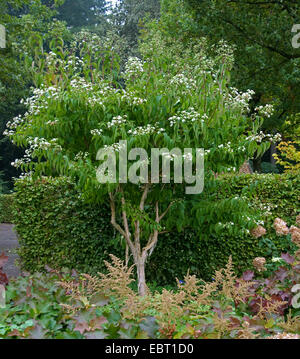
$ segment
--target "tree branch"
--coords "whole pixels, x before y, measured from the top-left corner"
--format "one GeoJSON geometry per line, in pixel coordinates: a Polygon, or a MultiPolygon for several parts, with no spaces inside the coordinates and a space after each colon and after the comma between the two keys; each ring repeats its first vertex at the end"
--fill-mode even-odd
{"type": "Polygon", "coordinates": [[[147,198],[150,186],[150,185],[148,182],[145,186],[145,188],[143,192],[140,204],[140,210],[143,211],[144,209],[145,202],[147,198]]]}
{"type": "MultiPolygon", "coordinates": [[[[148,251],[151,251],[150,256],[152,252],[157,243],[158,239],[158,235],[161,233],[165,233],[168,231],[160,232],[158,230],[154,230],[154,234],[150,235],[147,245],[143,249],[143,254],[146,255],[147,255],[148,251]]],[[[156,219],[156,223],[159,224],[161,221],[166,215],[171,207],[173,203],[174,202],[171,202],[165,211],[160,215],[159,214],[159,203],[160,202],[156,201],[155,206],[156,219]]]]}
{"type": "MultiPolygon", "coordinates": [[[[126,221],[124,222],[125,228],[125,230],[117,223],[116,218],[116,210],[114,197],[112,193],[109,193],[110,200],[111,214],[111,223],[114,227],[125,239],[127,244],[130,248],[134,256],[136,255],[136,251],[133,243],[130,238],[130,234],[127,221],[126,212],[125,213],[125,217],[126,221]],[[125,224],[127,224],[127,228],[126,226],[125,224]]],[[[124,213],[123,215],[123,222],[124,220],[124,213]]]]}
{"type": "Polygon", "coordinates": [[[233,27],[244,36],[244,37],[253,42],[264,48],[265,48],[282,56],[290,60],[298,58],[300,58],[300,54],[289,54],[284,51],[281,50],[269,45],[263,43],[254,38],[250,37],[245,30],[240,27],[229,20],[224,18],[220,18],[219,16],[220,21],[222,21],[226,23],[231,25],[233,27]]]}

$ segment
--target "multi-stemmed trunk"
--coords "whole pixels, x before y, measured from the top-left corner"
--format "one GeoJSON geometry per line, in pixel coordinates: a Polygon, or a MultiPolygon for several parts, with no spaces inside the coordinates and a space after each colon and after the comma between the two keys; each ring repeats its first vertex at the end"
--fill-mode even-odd
{"type": "MultiPolygon", "coordinates": [[[[145,296],[147,293],[147,289],[145,273],[146,262],[157,244],[159,233],[163,233],[156,229],[154,229],[148,239],[146,246],[142,248],[141,241],[141,232],[140,221],[136,220],[134,223],[134,234],[132,235],[128,222],[128,218],[126,210],[126,203],[123,191],[119,187],[119,192],[121,193],[122,217],[123,226],[118,224],[116,218],[116,203],[114,195],[110,193],[111,218],[111,222],[115,229],[125,238],[127,247],[128,247],[132,255],[137,272],[138,284],[138,291],[141,296],[145,296]]],[[[160,216],[159,214],[159,205],[158,200],[155,204],[155,221],[158,226],[171,207],[171,203],[168,207],[160,216]]],[[[146,184],[143,192],[141,198],[139,209],[141,213],[144,211],[145,203],[149,193],[150,185],[146,184]]]]}

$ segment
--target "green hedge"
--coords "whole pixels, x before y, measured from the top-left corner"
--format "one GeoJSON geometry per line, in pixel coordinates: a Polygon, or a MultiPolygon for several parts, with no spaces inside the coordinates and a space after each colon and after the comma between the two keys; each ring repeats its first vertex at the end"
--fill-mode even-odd
{"type": "Polygon", "coordinates": [[[35,271],[43,270],[46,264],[53,267],[67,267],[85,272],[96,272],[104,269],[103,259],[109,259],[110,252],[123,257],[123,253],[120,249],[120,244],[114,241],[115,234],[110,224],[108,208],[104,207],[98,207],[86,204],[80,199],[80,195],[75,189],[73,184],[64,178],[40,180],[33,183],[27,180],[17,182],[15,186],[16,192],[15,209],[14,213],[16,229],[20,238],[20,246],[19,253],[24,270],[35,271]]]}
{"type": "MultiPolygon", "coordinates": [[[[255,257],[264,255],[265,248],[258,247],[261,240],[245,234],[230,235],[225,231],[217,236],[210,235],[209,237],[205,235],[205,228],[203,228],[203,234],[201,239],[191,231],[184,234],[174,234],[164,238],[164,242],[160,242],[159,249],[154,251],[150,266],[152,268],[151,275],[159,281],[167,282],[176,275],[182,278],[188,267],[200,278],[211,279],[215,269],[221,268],[225,266],[231,254],[238,274],[252,267],[252,261],[255,257]],[[163,272],[160,268],[160,263],[165,263],[163,272]]],[[[265,237],[273,241],[279,252],[284,251],[286,247],[285,237],[277,236],[273,224],[276,217],[283,218],[289,225],[294,225],[296,217],[300,212],[300,175],[276,175],[266,174],[264,175],[246,175],[221,177],[217,182],[213,193],[206,193],[206,197],[218,199],[242,196],[249,198],[249,205],[260,209],[261,215],[257,220],[263,220],[268,233],[265,237]],[[270,210],[263,209],[271,206],[270,210]]]]}
{"type": "Polygon", "coordinates": [[[13,207],[14,195],[12,194],[0,194],[0,223],[12,223],[13,221],[13,207]]]}
{"type": "MultiPolygon", "coordinates": [[[[47,264],[53,267],[68,267],[75,268],[81,271],[93,273],[104,270],[103,260],[107,260],[110,253],[124,258],[124,245],[110,224],[110,209],[104,205],[100,208],[92,204],[85,204],[80,198],[80,194],[75,190],[74,185],[65,179],[44,179],[34,183],[26,181],[16,183],[15,216],[14,222],[21,240],[19,253],[25,270],[33,271],[40,270],[47,264]]],[[[216,269],[223,267],[231,254],[239,272],[249,268],[254,257],[262,255],[263,250],[258,245],[260,240],[244,234],[236,236],[230,235],[224,231],[220,235],[207,237],[203,227],[201,239],[191,229],[181,233],[170,233],[162,236],[147,265],[148,280],[160,285],[173,284],[175,277],[182,279],[188,269],[199,277],[209,280],[216,269]]],[[[272,239],[279,250],[283,247],[282,237],[277,237],[272,227],[273,222],[276,217],[284,218],[289,225],[293,224],[299,211],[300,189],[300,177],[295,175],[243,175],[236,177],[223,177],[218,180],[213,193],[206,193],[207,198],[214,196],[219,199],[245,195],[249,200],[249,204],[257,207],[266,206],[278,206],[271,209],[272,213],[265,216],[263,208],[261,219],[265,221],[265,226],[268,230],[268,238],[272,239]]]]}

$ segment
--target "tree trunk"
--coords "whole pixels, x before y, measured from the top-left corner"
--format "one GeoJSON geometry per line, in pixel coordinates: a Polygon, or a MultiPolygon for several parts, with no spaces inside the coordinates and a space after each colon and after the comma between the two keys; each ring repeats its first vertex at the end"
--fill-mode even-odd
{"type": "Polygon", "coordinates": [[[136,264],[137,268],[138,284],[138,291],[140,296],[145,296],[147,293],[147,288],[145,274],[145,268],[146,260],[145,256],[142,256],[138,258],[138,260],[136,264]]]}

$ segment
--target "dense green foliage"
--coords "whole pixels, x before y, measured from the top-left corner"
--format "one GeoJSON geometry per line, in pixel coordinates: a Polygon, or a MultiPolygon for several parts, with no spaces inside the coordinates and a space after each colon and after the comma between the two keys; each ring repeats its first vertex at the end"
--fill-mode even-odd
{"type": "MultiPolygon", "coordinates": [[[[244,175],[236,177],[225,177],[218,181],[214,192],[210,194],[210,200],[224,198],[231,198],[237,196],[245,196],[248,200],[249,205],[260,212],[259,219],[264,222],[263,225],[267,230],[267,239],[255,238],[241,231],[236,234],[221,230],[216,235],[208,235],[204,229],[203,236],[205,240],[200,240],[197,244],[200,262],[202,263],[199,275],[203,274],[208,280],[207,273],[213,273],[213,269],[224,266],[229,255],[232,255],[236,268],[242,271],[249,267],[254,257],[265,256],[269,258],[289,249],[289,244],[281,237],[276,234],[273,228],[274,219],[278,217],[283,219],[290,225],[294,224],[296,217],[300,211],[299,205],[300,195],[300,177],[298,173],[296,175],[244,175]]],[[[220,221],[223,215],[219,214],[220,221]]],[[[212,217],[213,221],[219,220],[212,217]]]]}
{"type": "Polygon", "coordinates": [[[1,194],[0,192],[0,223],[12,223],[13,221],[13,207],[14,195],[10,194],[1,194]]]}
{"type": "MultiPolygon", "coordinates": [[[[231,231],[231,225],[209,235],[207,234],[208,222],[200,224],[202,231],[201,238],[191,229],[180,233],[172,232],[163,235],[152,256],[148,268],[148,280],[157,285],[174,284],[175,277],[182,278],[189,269],[200,278],[211,279],[215,269],[224,266],[231,254],[236,270],[240,273],[250,267],[253,259],[264,254],[269,258],[289,249],[288,243],[278,236],[272,228],[275,217],[283,218],[290,226],[299,212],[300,178],[295,175],[279,175],[274,177],[270,175],[250,176],[244,175],[237,177],[224,177],[216,182],[217,190],[206,195],[214,202],[221,198],[232,198],[240,195],[247,196],[251,205],[262,209],[256,220],[264,220],[268,233],[268,240],[253,237],[243,231],[243,227],[237,225],[236,231],[231,231]],[[271,214],[263,215],[267,212],[266,207],[270,208],[271,214]],[[272,247],[272,242],[278,252],[272,247]],[[163,267],[160,263],[167,263],[163,267]]],[[[110,224],[109,207],[104,205],[100,209],[96,205],[84,203],[72,183],[63,179],[51,179],[47,178],[37,182],[23,181],[18,182],[15,203],[16,207],[15,222],[17,231],[21,239],[20,255],[24,268],[31,271],[41,271],[46,264],[55,267],[69,267],[85,272],[94,273],[104,270],[104,260],[107,260],[110,253],[124,257],[125,246],[110,224]]],[[[208,220],[213,228],[219,220],[217,211],[208,220]]],[[[234,212],[229,208],[228,218],[233,218],[234,212]]]]}
{"type": "Polygon", "coordinates": [[[42,270],[46,264],[56,267],[64,267],[75,268],[83,272],[90,272],[94,273],[104,268],[103,260],[108,258],[109,253],[115,253],[121,256],[120,243],[114,241],[115,235],[109,221],[109,211],[106,205],[101,207],[84,203],[80,198],[79,192],[75,190],[74,185],[64,179],[55,179],[47,178],[34,183],[26,181],[16,183],[15,215],[14,222],[19,235],[21,247],[19,253],[25,270],[37,271],[42,270]]]}
{"type": "MultiPolygon", "coordinates": [[[[183,0],[193,9],[194,18],[197,24],[196,30],[197,36],[205,36],[213,44],[221,40],[225,40],[231,45],[235,47],[235,65],[232,75],[232,79],[236,87],[244,90],[250,88],[256,92],[255,102],[256,106],[272,100],[276,106],[276,113],[265,123],[265,127],[277,130],[288,116],[294,117],[300,111],[298,98],[300,93],[299,70],[300,50],[292,47],[292,39],[294,35],[291,30],[293,26],[300,23],[300,3],[296,0],[272,1],[238,0],[234,1],[220,0],[213,1],[207,0],[183,0]]],[[[166,3],[175,3],[179,0],[165,0],[166,3]]]]}
{"type": "MultiPolygon", "coordinates": [[[[106,11],[107,4],[105,0],[67,0],[61,1],[62,5],[58,8],[57,13],[58,11],[57,17],[58,19],[67,23],[67,25],[78,30],[83,27],[97,27],[97,24],[101,26],[101,22],[105,20],[102,17],[106,11]]],[[[52,2],[50,1],[46,1],[46,2],[52,2]]]]}
{"type": "Polygon", "coordinates": [[[62,338],[76,338],[80,337],[79,332],[77,335],[68,328],[68,322],[63,320],[65,314],[60,304],[67,302],[67,297],[64,290],[58,286],[58,282],[61,278],[59,275],[51,274],[44,276],[38,273],[33,276],[20,277],[10,284],[6,289],[6,308],[0,308],[0,338],[24,338],[29,336],[33,339],[62,338]]]}
{"type": "Polygon", "coordinates": [[[138,37],[142,29],[146,19],[155,19],[159,18],[160,14],[160,0],[120,0],[116,5],[112,12],[111,20],[114,25],[120,36],[122,36],[127,43],[130,54],[138,54],[138,37]]]}

